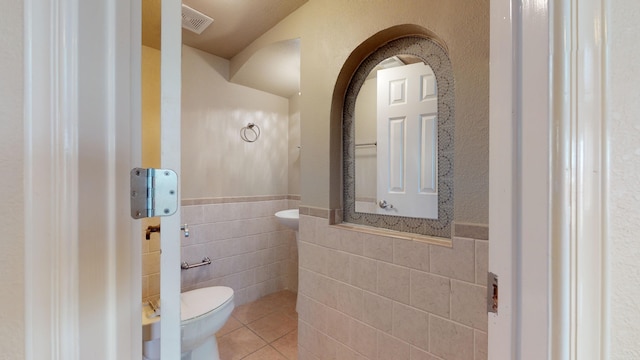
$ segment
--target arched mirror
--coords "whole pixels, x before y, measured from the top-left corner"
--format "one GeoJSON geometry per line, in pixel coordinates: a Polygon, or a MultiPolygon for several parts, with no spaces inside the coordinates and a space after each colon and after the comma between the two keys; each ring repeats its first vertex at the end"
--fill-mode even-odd
{"type": "Polygon", "coordinates": [[[454,87],[451,64],[445,50],[436,42],[427,38],[411,36],[394,40],[379,48],[365,59],[355,72],[347,89],[343,114],[344,207],[343,220],[347,222],[437,237],[450,238],[453,213],[454,87]]]}

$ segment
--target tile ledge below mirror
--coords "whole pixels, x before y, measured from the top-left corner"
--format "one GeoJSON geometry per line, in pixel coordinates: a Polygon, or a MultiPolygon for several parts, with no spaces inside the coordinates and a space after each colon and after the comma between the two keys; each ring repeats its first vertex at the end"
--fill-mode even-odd
{"type": "MultiPolygon", "coordinates": [[[[377,235],[409,240],[413,240],[448,247],[452,247],[452,239],[391,230],[363,225],[342,222],[342,209],[327,209],[302,205],[300,208],[300,214],[310,216],[327,219],[329,225],[348,230],[377,235]]],[[[453,238],[472,238],[478,240],[488,240],[489,227],[483,224],[459,223],[454,222],[453,227],[454,231],[453,238]]]]}
{"type": "Polygon", "coordinates": [[[453,244],[452,239],[432,236],[423,235],[380,228],[363,225],[347,223],[332,224],[331,226],[347,230],[374,235],[384,236],[404,240],[421,242],[436,245],[452,248],[453,244]]]}

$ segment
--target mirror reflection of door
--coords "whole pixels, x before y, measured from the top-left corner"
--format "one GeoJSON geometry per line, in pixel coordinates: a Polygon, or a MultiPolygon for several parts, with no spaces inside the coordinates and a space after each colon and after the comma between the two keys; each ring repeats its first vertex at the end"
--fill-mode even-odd
{"type": "Polygon", "coordinates": [[[430,67],[420,62],[378,71],[377,91],[377,162],[378,172],[377,187],[378,213],[392,215],[399,212],[404,216],[434,219],[438,217],[437,175],[437,96],[435,76],[430,67]]]}
{"type": "Polygon", "coordinates": [[[356,137],[355,157],[356,161],[356,211],[361,212],[434,219],[438,216],[437,172],[437,87],[434,73],[430,67],[417,57],[401,55],[389,58],[380,63],[371,73],[361,88],[357,98],[355,111],[356,137]]]}

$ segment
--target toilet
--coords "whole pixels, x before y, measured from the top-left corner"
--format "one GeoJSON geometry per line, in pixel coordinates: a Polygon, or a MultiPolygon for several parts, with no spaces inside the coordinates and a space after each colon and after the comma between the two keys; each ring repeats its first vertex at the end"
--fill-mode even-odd
{"type": "MultiPolygon", "coordinates": [[[[213,286],[185,292],[181,294],[181,360],[219,360],[219,353],[215,333],[223,327],[234,309],[234,293],[232,288],[221,286],[213,286]]],[[[143,310],[143,360],[151,360],[160,359],[160,316],[149,318],[143,310]]]]}

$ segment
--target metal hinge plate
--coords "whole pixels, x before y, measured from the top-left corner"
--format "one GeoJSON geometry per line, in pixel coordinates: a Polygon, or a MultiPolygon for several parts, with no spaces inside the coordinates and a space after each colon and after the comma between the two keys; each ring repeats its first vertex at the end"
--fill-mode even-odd
{"type": "Polygon", "coordinates": [[[131,199],[131,216],[136,219],[159,216],[169,216],[173,214],[177,211],[178,203],[178,182],[177,175],[173,170],[165,169],[155,169],[133,168],[130,173],[131,199]]]}
{"type": "Polygon", "coordinates": [[[491,313],[498,313],[498,276],[495,274],[490,272],[488,273],[487,292],[487,311],[491,313]]]}

